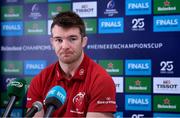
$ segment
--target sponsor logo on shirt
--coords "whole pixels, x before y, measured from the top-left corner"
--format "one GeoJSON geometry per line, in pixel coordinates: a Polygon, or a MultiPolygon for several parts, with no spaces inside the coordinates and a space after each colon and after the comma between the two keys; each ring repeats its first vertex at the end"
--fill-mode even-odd
{"type": "Polygon", "coordinates": [[[96,17],[97,15],[97,2],[73,2],[73,11],[77,13],[80,17],[96,17]]]}
{"type": "Polygon", "coordinates": [[[180,21],[179,23],[180,19],[180,15],[173,15],[169,16],[154,16],[153,19],[153,31],[156,32],[160,32],[175,31],[180,31],[180,21]]]}
{"type": "Polygon", "coordinates": [[[126,15],[136,15],[147,14],[151,14],[151,0],[126,0],[125,7],[126,11],[126,15]]]}
{"type": "Polygon", "coordinates": [[[112,100],[112,98],[110,97],[106,97],[97,101],[97,104],[116,104],[116,101],[112,100]]]}
{"type": "Polygon", "coordinates": [[[125,63],[125,74],[128,75],[151,75],[151,60],[126,60],[125,63]]]}

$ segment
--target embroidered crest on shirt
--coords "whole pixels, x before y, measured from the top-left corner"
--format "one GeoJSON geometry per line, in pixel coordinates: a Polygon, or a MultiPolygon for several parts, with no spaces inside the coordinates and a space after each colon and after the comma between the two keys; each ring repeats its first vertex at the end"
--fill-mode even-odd
{"type": "Polygon", "coordinates": [[[79,75],[84,75],[85,70],[82,68],[81,70],[80,68],[79,75]]]}
{"type": "Polygon", "coordinates": [[[85,92],[79,92],[79,93],[75,95],[72,101],[73,103],[73,107],[70,111],[70,112],[80,114],[84,114],[84,108],[83,110],[84,102],[85,98],[84,100],[85,96],[85,92]]]}

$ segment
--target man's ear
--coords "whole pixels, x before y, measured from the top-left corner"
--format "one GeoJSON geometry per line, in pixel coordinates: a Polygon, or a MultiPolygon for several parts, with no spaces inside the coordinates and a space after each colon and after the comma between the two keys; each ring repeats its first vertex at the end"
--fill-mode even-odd
{"type": "Polygon", "coordinates": [[[53,43],[53,39],[51,38],[50,37],[50,41],[52,48],[53,50],[54,48],[53,43]]]}
{"type": "Polygon", "coordinates": [[[84,38],[83,36],[82,45],[83,49],[87,44],[88,40],[88,37],[86,35],[84,38]]]}

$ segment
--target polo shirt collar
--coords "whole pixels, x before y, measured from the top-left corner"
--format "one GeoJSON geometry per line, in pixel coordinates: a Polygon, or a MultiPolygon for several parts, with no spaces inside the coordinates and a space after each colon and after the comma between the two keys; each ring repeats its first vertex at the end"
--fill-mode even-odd
{"type": "MultiPolygon", "coordinates": [[[[76,71],[74,75],[71,79],[72,80],[84,80],[87,72],[88,62],[88,58],[86,54],[84,54],[84,56],[83,60],[80,65],[76,71]]],[[[67,79],[63,76],[63,72],[62,69],[59,64],[59,62],[57,62],[56,65],[55,69],[56,67],[56,74],[57,80],[65,80],[67,79]]]]}

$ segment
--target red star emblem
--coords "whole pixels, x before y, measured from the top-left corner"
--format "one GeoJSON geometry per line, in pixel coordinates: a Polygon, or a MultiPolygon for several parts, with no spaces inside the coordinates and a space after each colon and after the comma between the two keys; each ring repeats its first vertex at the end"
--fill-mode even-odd
{"type": "Polygon", "coordinates": [[[110,62],[108,65],[108,68],[113,68],[113,63],[110,62]]]}
{"type": "Polygon", "coordinates": [[[140,86],[141,82],[142,81],[136,80],[135,83],[136,86],[140,86]]]}
{"type": "Polygon", "coordinates": [[[163,100],[164,104],[170,104],[170,100],[167,98],[163,100]]]}
{"type": "Polygon", "coordinates": [[[38,24],[36,23],[35,22],[32,26],[33,29],[38,29],[38,24]]]}
{"type": "Polygon", "coordinates": [[[164,6],[169,6],[170,4],[171,3],[167,0],[164,1],[164,6]]]}
{"type": "Polygon", "coordinates": [[[59,6],[55,9],[58,11],[62,11],[62,7],[60,6],[59,6]]]}
{"type": "Polygon", "coordinates": [[[14,69],[15,68],[14,64],[9,64],[8,67],[10,69],[14,69]]]}
{"type": "Polygon", "coordinates": [[[8,11],[9,14],[14,14],[15,10],[13,8],[9,8],[8,11]]]}

